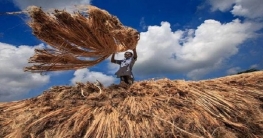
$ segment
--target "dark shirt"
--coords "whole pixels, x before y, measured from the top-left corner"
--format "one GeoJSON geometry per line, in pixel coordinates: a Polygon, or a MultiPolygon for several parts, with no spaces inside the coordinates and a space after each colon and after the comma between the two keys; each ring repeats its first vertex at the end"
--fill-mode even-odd
{"type": "Polygon", "coordinates": [[[133,75],[132,72],[132,68],[136,60],[135,58],[131,57],[130,59],[118,60],[116,60],[116,64],[119,64],[120,66],[119,70],[114,74],[118,76],[116,77],[124,76],[128,76],[133,75]]]}

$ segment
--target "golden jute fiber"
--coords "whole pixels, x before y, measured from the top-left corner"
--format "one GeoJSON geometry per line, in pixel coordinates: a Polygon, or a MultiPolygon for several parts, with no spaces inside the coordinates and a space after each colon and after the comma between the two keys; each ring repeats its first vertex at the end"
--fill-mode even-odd
{"type": "Polygon", "coordinates": [[[0,137],[3,138],[263,138],[263,82],[263,71],[259,72],[231,76],[210,80],[197,81],[171,80],[165,79],[142,81],[138,81],[128,88],[122,87],[118,85],[113,85],[103,89],[102,95],[99,90],[91,83],[79,83],[73,86],[55,86],[36,97],[19,101],[6,103],[0,103],[0,137]],[[80,92],[84,91],[84,97],[80,92]]]}
{"type": "Polygon", "coordinates": [[[104,60],[114,53],[126,51],[126,50],[135,48],[139,39],[139,32],[131,27],[124,26],[117,17],[110,14],[106,11],[90,5],[88,7],[87,15],[85,15],[80,12],[70,13],[66,11],[55,10],[51,13],[44,12],[41,8],[34,6],[28,7],[28,12],[32,20],[28,23],[32,29],[34,35],[47,44],[51,46],[51,48],[36,49],[34,55],[29,59],[29,63],[33,63],[33,66],[25,67],[24,71],[35,72],[51,71],[72,70],[93,66],[104,60]]]}

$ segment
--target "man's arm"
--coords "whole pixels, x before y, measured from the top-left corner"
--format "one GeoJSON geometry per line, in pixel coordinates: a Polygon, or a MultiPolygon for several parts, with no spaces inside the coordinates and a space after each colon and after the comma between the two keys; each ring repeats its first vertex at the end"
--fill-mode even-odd
{"type": "Polygon", "coordinates": [[[133,58],[136,60],[137,59],[137,55],[136,46],[133,50],[133,58]]]}
{"type": "Polygon", "coordinates": [[[111,62],[114,63],[116,63],[115,57],[115,53],[113,53],[111,58],[111,62]]]}

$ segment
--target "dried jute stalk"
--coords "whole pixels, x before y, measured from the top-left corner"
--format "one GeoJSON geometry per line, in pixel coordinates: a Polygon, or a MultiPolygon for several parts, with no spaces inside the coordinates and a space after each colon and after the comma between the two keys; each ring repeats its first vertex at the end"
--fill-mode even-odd
{"type": "Polygon", "coordinates": [[[65,11],[56,10],[52,13],[47,13],[41,10],[41,8],[34,6],[28,7],[28,12],[32,20],[30,21],[29,25],[32,29],[34,35],[47,44],[51,46],[51,48],[36,49],[34,55],[29,59],[29,63],[33,63],[33,66],[25,67],[24,71],[35,72],[51,71],[72,70],[79,69],[93,66],[104,60],[114,53],[126,51],[126,50],[135,48],[139,39],[139,32],[132,28],[123,25],[116,16],[112,16],[106,11],[90,5],[88,7],[88,12],[87,16],[82,14],[79,12],[71,14],[65,11]]]}

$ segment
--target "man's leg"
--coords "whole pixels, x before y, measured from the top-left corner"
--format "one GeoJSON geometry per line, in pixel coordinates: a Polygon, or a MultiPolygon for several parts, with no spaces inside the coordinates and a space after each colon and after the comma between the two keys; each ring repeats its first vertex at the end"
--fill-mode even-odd
{"type": "Polygon", "coordinates": [[[127,81],[126,83],[130,85],[133,84],[134,80],[133,76],[131,75],[126,77],[127,81]]]}
{"type": "Polygon", "coordinates": [[[125,83],[130,85],[133,84],[134,79],[133,76],[120,76],[120,84],[125,83]]]}
{"type": "Polygon", "coordinates": [[[125,82],[124,76],[120,76],[120,83],[125,82]]]}

